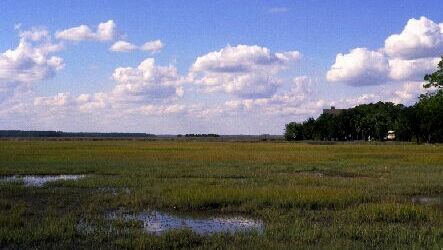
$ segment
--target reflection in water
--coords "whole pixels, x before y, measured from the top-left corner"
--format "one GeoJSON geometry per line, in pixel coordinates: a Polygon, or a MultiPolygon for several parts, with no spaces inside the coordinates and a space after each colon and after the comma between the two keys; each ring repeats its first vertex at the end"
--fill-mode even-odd
{"type": "Polygon", "coordinates": [[[169,230],[188,229],[200,234],[225,233],[231,233],[251,231],[263,232],[263,223],[259,221],[240,217],[224,218],[225,217],[215,218],[183,218],[158,212],[157,210],[152,212],[145,212],[134,215],[130,214],[118,214],[114,213],[110,215],[111,219],[123,218],[125,220],[137,220],[142,222],[145,230],[150,233],[160,234],[169,230]]]}
{"type": "Polygon", "coordinates": [[[443,206],[443,197],[434,197],[418,196],[414,196],[416,197],[412,197],[411,201],[415,204],[442,204],[443,206]]]}
{"type": "Polygon", "coordinates": [[[1,181],[14,182],[23,182],[24,185],[27,186],[41,187],[42,186],[49,182],[52,182],[62,180],[77,180],[86,176],[84,175],[56,175],[52,176],[46,175],[27,175],[23,176],[12,176],[4,177],[0,179],[1,181]]]}

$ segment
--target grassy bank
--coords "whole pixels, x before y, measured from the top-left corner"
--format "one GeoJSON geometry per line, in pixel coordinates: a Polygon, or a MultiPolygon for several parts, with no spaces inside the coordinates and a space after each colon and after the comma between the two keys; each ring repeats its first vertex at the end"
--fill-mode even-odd
{"type": "Polygon", "coordinates": [[[437,200],[443,196],[443,146],[402,144],[398,145],[379,145],[357,144],[323,145],[280,143],[178,142],[104,141],[0,141],[0,175],[29,174],[88,174],[87,178],[76,181],[59,181],[40,187],[25,187],[19,183],[0,182],[0,246],[12,248],[34,247],[43,248],[117,247],[128,248],[354,248],[417,248],[440,249],[443,245],[443,204],[437,200]],[[145,234],[140,223],[106,220],[106,213],[122,208],[134,212],[149,209],[156,209],[174,214],[244,215],[262,220],[265,224],[264,233],[220,234],[203,236],[187,231],[175,231],[159,236],[145,234]],[[417,197],[431,198],[437,202],[414,202],[417,197]]]}

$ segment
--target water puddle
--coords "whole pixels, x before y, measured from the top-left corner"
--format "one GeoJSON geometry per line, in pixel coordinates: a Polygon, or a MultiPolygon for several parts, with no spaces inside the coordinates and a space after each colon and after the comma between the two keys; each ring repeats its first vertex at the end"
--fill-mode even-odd
{"type": "Polygon", "coordinates": [[[189,229],[198,234],[203,235],[217,233],[229,233],[233,234],[239,232],[249,232],[251,231],[262,232],[264,228],[263,223],[256,220],[239,217],[218,217],[202,218],[180,217],[156,211],[150,212],[143,212],[135,215],[131,214],[113,213],[108,217],[111,219],[118,219],[120,218],[129,221],[133,220],[142,222],[145,231],[149,233],[161,234],[171,230],[189,229]]]}
{"type": "Polygon", "coordinates": [[[88,235],[93,234],[96,230],[96,228],[91,224],[86,221],[87,220],[82,219],[77,223],[76,228],[77,232],[81,233],[85,235],[88,235]]]}
{"type": "Polygon", "coordinates": [[[442,204],[443,206],[443,197],[434,197],[418,196],[414,196],[416,197],[412,197],[411,202],[415,204],[425,205],[428,204],[442,204]]]}
{"type": "Polygon", "coordinates": [[[25,175],[23,176],[16,175],[12,176],[9,176],[0,178],[0,181],[11,182],[22,182],[25,186],[32,187],[40,187],[44,185],[49,182],[52,182],[62,180],[77,180],[85,177],[85,175],[25,175]]]}
{"type": "MultiPolygon", "coordinates": [[[[338,178],[370,178],[370,176],[367,176],[356,173],[337,171],[327,171],[311,170],[308,170],[304,171],[297,171],[289,174],[293,174],[299,176],[305,176],[323,178],[323,177],[338,178]]],[[[289,173],[283,173],[286,175],[289,173]]]]}
{"type": "Polygon", "coordinates": [[[120,194],[130,194],[131,192],[131,190],[127,187],[120,188],[110,187],[101,187],[97,189],[98,192],[105,193],[109,193],[113,195],[114,196],[116,196],[120,194]]]}

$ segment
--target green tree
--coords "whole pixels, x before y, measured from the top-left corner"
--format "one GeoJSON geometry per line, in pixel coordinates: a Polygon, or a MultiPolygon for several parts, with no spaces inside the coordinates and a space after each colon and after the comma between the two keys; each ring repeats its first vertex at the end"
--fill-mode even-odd
{"type": "Polygon", "coordinates": [[[443,88],[434,93],[430,93],[421,96],[419,102],[415,104],[417,115],[417,121],[419,125],[419,135],[421,139],[429,143],[438,142],[443,142],[443,88]]]}
{"type": "Polygon", "coordinates": [[[320,139],[321,140],[328,140],[328,141],[332,140],[333,136],[334,136],[333,125],[333,115],[329,114],[321,114],[317,119],[315,125],[316,137],[320,139]]]}
{"type": "Polygon", "coordinates": [[[436,87],[437,88],[443,88],[443,57],[442,55],[441,60],[438,65],[438,70],[431,74],[426,74],[424,78],[424,80],[427,82],[424,84],[424,88],[436,87]]]}
{"type": "Polygon", "coordinates": [[[314,118],[310,118],[303,122],[303,139],[306,140],[313,140],[315,136],[315,120],[314,118]]]}
{"type": "Polygon", "coordinates": [[[288,124],[286,124],[285,133],[285,139],[288,141],[292,141],[303,140],[303,125],[296,122],[292,122],[288,124]]]}
{"type": "Polygon", "coordinates": [[[415,117],[416,117],[415,113],[415,109],[412,105],[412,107],[406,107],[402,109],[399,113],[397,118],[394,122],[394,128],[396,136],[396,140],[397,139],[401,141],[411,141],[414,134],[416,135],[418,134],[418,130],[416,125],[417,123],[415,117]]]}

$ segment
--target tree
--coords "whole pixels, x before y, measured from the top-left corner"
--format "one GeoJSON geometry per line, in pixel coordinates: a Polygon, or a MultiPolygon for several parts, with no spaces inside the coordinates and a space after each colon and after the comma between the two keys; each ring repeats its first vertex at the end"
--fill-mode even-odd
{"type": "Polygon", "coordinates": [[[416,118],[416,111],[414,106],[410,107],[406,107],[400,111],[398,115],[396,120],[394,122],[394,128],[396,136],[396,140],[397,139],[401,141],[411,141],[414,134],[415,134],[418,139],[418,129],[416,118]]]}
{"type": "Polygon", "coordinates": [[[417,115],[421,139],[429,143],[438,142],[443,142],[443,89],[440,89],[439,91],[421,96],[419,102],[415,104],[417,115]]]}
{"type": "Polygon", "coordinates": [[[401,104],[396,104],[389,102],[381,102],[359,105],[336,114],[325,113],[320,115],[317,119],[310,118],[302,123],[293,122],[286,125],[285,136],[286,140],[337,140],[341,141],[346,140],[365,140],[369,137],[381,141],[385,140],[389,130],[394,130],[396,135],[396,140],[405,141],[410,141],[414,138],[419,142],[421,141],[430,143],[443,142],[443,88],[421,96],[419,100],[414,106],[406,107],[401,104]]]}
{"type": "Polygon", "coordinates": [[[310,118],[303,122],[303,139],[306,140],[310,140],[314,139],[315,135],[314,133],[315,131],[315,120],[314,118],[310,118]]]}
{"type": "Polygon", "coordinates": [[[333,115],[329,114],[321,114],[317,119],[315,123],[316,137],[322,140],[326,140],[330,141],[333,137],[334,132],[333,129],[333,115]]]}
{"type": "Polygon", "coordinates": [[[424,80],[427,82],[424,84],[424,88],[436,87],[437,88],[443,88],[443,57],[442,55],[441,60],[438,65],[438,70],[431,74],[426,74],[424,78],[424,80]]]}
{"type": "Polygon", "coordinates": [[[303,125],[296,122],[292,122],[288,124],[286,124],[285,135],[285,139],[289,141],[303,140],[303,125]]]}

